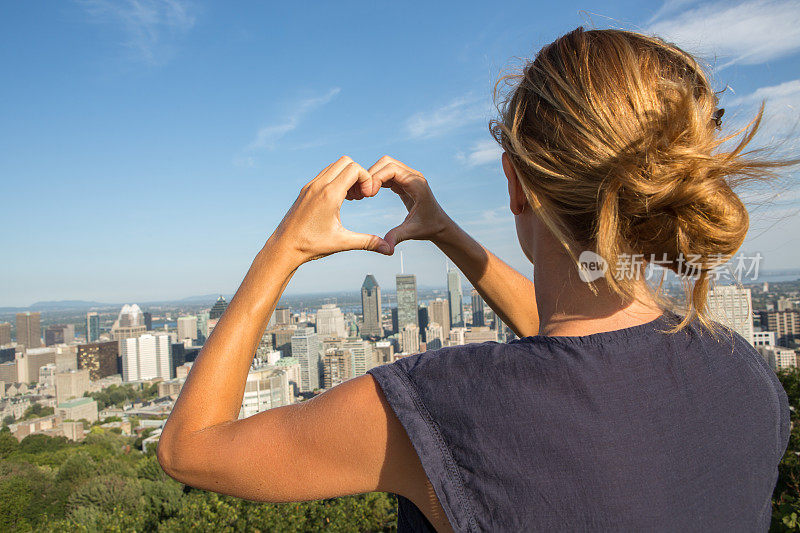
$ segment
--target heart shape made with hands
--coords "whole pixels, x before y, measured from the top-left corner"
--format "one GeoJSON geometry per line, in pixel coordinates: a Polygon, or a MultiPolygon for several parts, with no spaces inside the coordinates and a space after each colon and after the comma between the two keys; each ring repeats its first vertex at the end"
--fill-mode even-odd
{"type": "Polygon", "coordinates": [[[391,256],[397,244],[405,240],[422,240],[430,238],[443,228],[449,219],[438,204],[422,174],[392,158],[384,156],[367,170],[348,157],[343,157],[329,165],[303,188],[298,198],[276,231],[298,252],[303,260],[311,260],[345,250],[369,250],[391,256]],[[402,223],[389,230],[383,238],[370,234],[352,232],[341,224],[341,206],[345,200],[359,200],[375,196],[382,188],[389,188],[400,197],[409,212],[402,223]]]}
{"type": "Polygon", "coordinates": [[[408,212],[403,222],[388,231],[383,239],[389,246],[389,255],[393,254],[395,246],[404,240],[423,240],[431,237],[444,226],[447,218],[443,211],[436,201],[426,180],[420,172],[388,156],[384,156],[367,170],[370,180],[360,180],[347,190],[346,200],[359,200],[377,195],[381,188],[388,188],[400,197],[408,212]]]}

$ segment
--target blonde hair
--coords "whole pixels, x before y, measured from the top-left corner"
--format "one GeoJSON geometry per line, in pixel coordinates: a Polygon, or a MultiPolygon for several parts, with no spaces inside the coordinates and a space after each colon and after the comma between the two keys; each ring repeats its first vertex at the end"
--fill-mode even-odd
{"type": "MultiPolygon", "coordinates": [[[[576,262],[578,250],[591,248],[609,263],[604,281],[627,302],[636,297],[636,280],[614,277],[621,254],[638,254],[680,274],[682,258],[694,258],[700,269],[695,280],[683,279],[686,291],[682,306],[686,316],[676,329],[680,329],[695,316],[708,325],[706,300],[713,269],[729,260],[742,244],[749,226],[747,209],[732,188],[742,181],[772,176],[772,169],[797,161],[769,161],[753,157],[758,150],[743,152],[762,120],[763,102],[757,116],[743,129],[726,137],[717,134],[717,97],[704,70],[690,54],[658,38],[621,30],[586,30],[578,28],[546,46],[518,73],[502,77],[495,86],[495,100],[502,82],[512,87],[498,105],[499,118],[490,122],[491,133],[508,154],[533,209],[576,262]],[[742,133],[742,138],[731,151],[719,151],[720,145],[742,133]]],[[[666,302],[659,289],[652,294],[660,302],[666,302]]]]}

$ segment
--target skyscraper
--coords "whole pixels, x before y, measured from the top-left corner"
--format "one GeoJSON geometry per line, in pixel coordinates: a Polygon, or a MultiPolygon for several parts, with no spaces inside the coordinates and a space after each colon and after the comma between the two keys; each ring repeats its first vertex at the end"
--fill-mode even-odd
{"type": "Polygon", "coordinates": [[[120,349],[122,360],[123,382],[134,381],[150,379],[160,377],[166,380],[170,379],[171,367],[170,340],[169,335],[165,334],[154,335],[150,334],[144,334],[137,337],[122,339],[120,343],[120,349]]]}
{"type": "Polygon", "coordinates": [[[296,330],[291,338],[291,355],[299,360],[300,364],[300,392],[310,392],[320,387],[320,371],[322,351],[322,343],[312,327],[301,327],[296,330]]]}
{"type": "Polygon", "coordinates": [[[45,331],[45,345],[50,346],[58,344],[69,344],[73,342],[74,338],[74,325],[70,324],[55,324],[47,327],[45,331]]]}
{"type": "Polygon", "coordinates": [[[100,325],[99,316],[97,312],[88,312],[86,316],[86,337],[87,343],[91,343],[95,342],[99,339],[100,333],[100,325]]]}
{"type": "Polygon", "coordinates": [[[319,335],[324,336],[347,337],[343,312],[334,304],[325,304],[317,311],[316,318],[316,330],[319,335]]]}
{"type": "Polygon", "coordinates": [[[16,333],[17,337],[17,343],[22,345],[26,348],[39,348],[42,344],[41,333],[40,316],[40,312],[25,312],[16,314],[17,329],[16,333]]]}
{"type": "Polygon", "coordinates": [[[128,305],[127,304],[122,307],[117,320],[112,327],[112,333],[114,340],[119,340],[137,337],[146,332],[143,313],[137,304],[128,305]]]}
{"type": "Polygon", "coordinates": [[[178,341],[182,341],[186,339],[196,340],[198,329],[197,321],[197,317],[192,315],[187,316],[182,316],[177,318],[177,337],[178,341]]]}
{"type": "Polygon", "coordinates": [[[730,285],[714,287],[708,294],[708,305],[709,313],[713,319],[737,332],[752,345],[753,341],[753,324],[752,311],[751,290],[730,285]]]}
{"type": "Polygon", "coordinates": [[[11,324],[7,322],[2,322],[0,325],[0,346],[6,345],[11,343],[11,324]]]}
{"type": "Polygon", "coordinates": [[[377,365],[375,354],[372,343],[363,339],[353,338],[347,340],[344,344],[344,349],[348,351],[352,354],[352,376],[355,377],[365,374],[370,369],[377,365]]]}
{"type": "Polygon", "coordinates": [[[777,345],[786,347],[793,346],[795,339],[800,338],[800,312],[796,309],[787,309],[789,310],[777,311],[773,310],[760,312],[761,326],[770,331],[775,332],[776,341],[777,345]]]}
{"type": "Polygon", "coordinates": [[[110,342],[95,343],[79,345],[77,348],[77,365],[79,369],[88,369],[89,371],[91,380],[98,380],[121,372],[121,365],[119,359],[119,343],[115,341],[109,341],[110,342]]]}
{"type": "Polygon", "coordinates": [[[220,318],[223,314],[228,304],[224,298],[221,294],[211,309],[209,313],[209,318],[212,320],[216,320],[220,318]]]}
{"type": "Polygon", "coordinates": [[[472,325],[475,327],[485,326],[484,306],[484,302],[479,292],[474,288],[471,295],[472,311],[472,325]]]}
{"type": "Polygon", "coordinates": [[[438,298],[428,303],[429,319],[429,324],[436,323],[441,327],[442,331],[443,339],[449,338],[450,329],[450,325],[449,302],[441,298],[438,298]]]}
{"type": "Polygon", "coordinates": [[[435,322],[433,322],[427,327],[425,335],[426,347],[427,350],[431,350],[441,348],[444,344],[445,337],[441,325],[435,322]]]}
{"type": "Polygon", "coordinates": [[[418,353],[420,349],[419,332],[419,328],[413,324],[406,324],[400,332],[400,346],[402,351],[409,354],[413,354],[418,353]]]}
{"type": "Polygon", "coordinates": [[[396,274],[396,287],[398,318],[397,330],[402,331],[405,325],[412,324],[419,329],[418,314],[418,298],[415,274],[396,274]]]}
{"type": "Polygon", "coordinates": [[[209,333],[208,328],[208,324],[210,317],[209,311],[202,311],[197,316],[197,339],[201,342],[199,343],[204,343],[207,338],[209,333]]]}
{"type": "Polygon", "coordinates": [[[450,327],[464,327],[463,306],[463,300],[460,273],[457,269],[449,267],[447,273],[447,281],[448,297],[450,316],[450,327]]]}
{"type": "Polygon", "coordinates": [[[362,285],[361,291],[363,322],[361,333],[362,337],[375,337],[379,338],[383,336],[382,319],[382,310],[381,293],[380,288],[375,278],[372,274],[368,274],[365,279],[362,285]]]}
{"type": "Polygon", "coordinates": [[[352,370],[352,354],[347,350],[344,349],[330,348],[323,357],[324,376],[323,383],[324,388],[331,388],[353,377],[352,370]]]}
{"type": "Polygon", "coordinates": [[[287,307],[277,307],[274,312],[275,320],[276,325],[287,325],[291,324],[291,308],[287,307]]]}

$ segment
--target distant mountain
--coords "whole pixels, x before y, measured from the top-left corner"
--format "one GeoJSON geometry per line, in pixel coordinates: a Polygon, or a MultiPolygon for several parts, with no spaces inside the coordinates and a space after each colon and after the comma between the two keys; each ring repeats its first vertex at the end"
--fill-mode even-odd
{"type": "MultiPolygon", "coordinates": [[[[188,297],[173,301],[177,302],[192,303],[215,302],[221,294],[216,293],[214,294],[188,297]]],[[[231,295],[222,295],[228,302],[231,299],[231,295]]]]}
{"type": "Polygon", "coordinates": [[[62,300],[58,301],[47,301],[37,302],[29,306],[29,309],[34,310],[63,309],[76,309],[98,307],[112,307],[117,304],[114,304],[90,301],[76,300],[62,300]]]}
{"type": "Polygon", "coordinates": [[[52,311],[99,308],[115,307],[115,304],[90,301],[76,300],[63,300],[61,301],[46,301],[38,302],[26,307],[0,307],[0,313],[20,312],[31,311],[52,311]]]}

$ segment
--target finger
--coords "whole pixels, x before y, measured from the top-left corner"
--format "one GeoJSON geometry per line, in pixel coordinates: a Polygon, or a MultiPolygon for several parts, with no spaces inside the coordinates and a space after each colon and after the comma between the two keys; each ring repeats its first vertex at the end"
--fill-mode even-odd
{"type": "Polygon", "coordinates": [[[404,190],[413,194],[422,192],[424,188],[425,180],[422,176],[415,172],[411,172],[405,168],[400,166],[395,163],[390,163],[371,174],[372,178],[381,184],[381,187],[390,187],[394,184],[400,185],[404,190]]]}
{"type": "Polygon", "coordinates": [[[330,164],[313,179],[309,184],[310,185],[317,182],[321,184],[329,183],[333,179],[346,167],[354,161],[349,156],[342,156],[336,161],[330,164]]]}
{"type": "Polygon", "coordinates": [[[345,199],[350,200],[360,200],[366,197],[360,192],[361,191],[356,189],[357,185],[349,189],[345,198],[345,199]]]}
{"type": "Polygon", "coordinates": [[[417,172],[412,169],[403,163],[394,158],[387,155],[384,155],[367,170],[371,173],[391,163],[395,164],[411,172],[417,172]]]}
{"type": "Polygon", "coordinates": [[[374,196],[381,187],[377,185],[373,191],[373,178],[362,166],[354,162],[345,167],[330,183],[343,197],[347,197],[352,190],[351,198],[358,199],[358,194],[364,195],[360,197],[374,196]]]}
{"type": "Polygon", "coordinates": [[[383,239],[375,235],[359,233],[345,230],[344,237],[343,250],[367,250],[376,252],[387,255],[391,255],[394,249],[383,239]]]}

